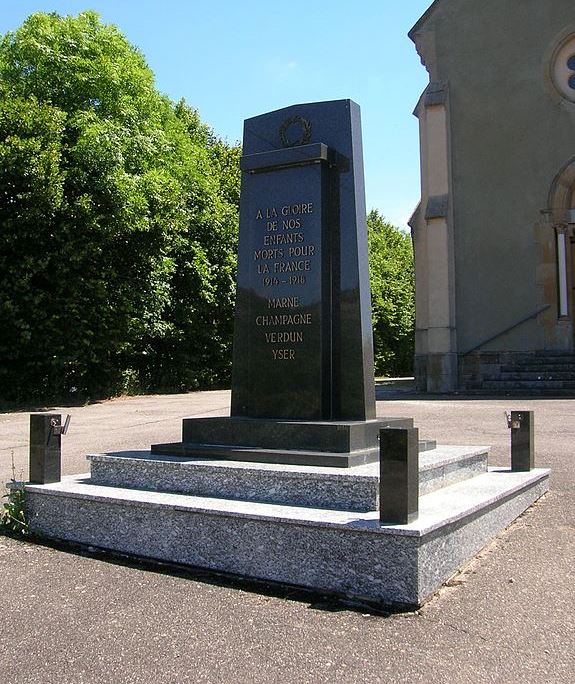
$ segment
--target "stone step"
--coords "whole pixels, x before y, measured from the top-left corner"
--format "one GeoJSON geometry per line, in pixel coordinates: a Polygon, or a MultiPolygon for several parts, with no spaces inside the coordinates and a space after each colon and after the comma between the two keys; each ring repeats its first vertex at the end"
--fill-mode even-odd
{"type": "Polygon", "coordinates": [[[556,390],[575,390],[575,381],[555,380],[521,380],[507,381],[498,379],[496,380],[487,380],[483,382],[483,389],[490,389],[509,390],[518,389],[533,389],[556,390]]]}
{"type": "Polygon", "coordinates": [[[569,389],[547,389],[528,387],[530,388],[506,388],[504,389],[495,387],[490,389],[484,388],[475,388],[465,389],[463,393],[470,396],[499,397],[547,397],[551,398],[564,397],[575,397],[575,390],[569,389]]]}
{"type": "Polygon", "coordinates": [[[433,450],[437,448],[437,444],[436,440],[424,439],[420,439],[418,443],[420,448],[418,449],[420,454],[425,451],[429,451],[433,450]]]}
{"type": "Polygon", "coordinates": [[[575,380],[575,366],[573,372],[549,369],[513,368],[506,367],[497,375],[486,375],[484,380],[495,380],[499,379],[506,380],[575,380]]]}
{"type": "Polygon", "coordinates": [[[506,364],[501,366],[500,372],[541,372],[550,373],[563,372],[572,374],[575,374],[575,364],[558,363],[554,364],[544,363],[525,363],[523,364],[506,364]]]}
{"type": "Polygon", "coordinates": [[[575,392],[575,354],[568,352],[555,352],[540,351],[533,353],[516,354],[512,363],[505,363],[486,372],[482,380],[475,383],[469,383],[469,389],[465,391],[470,394],[480,395],[549,396],[572,396],[575,392]]]}
{"type": "MultiPolygon", "coordinates": [[[[196,496],[340,510],[364,511],[375,510],[378,506],[379,482],[379,463],[366,464],[345,469],[313,466],[288,465],[194,458],[185,458],[163,454],[151,454],[148,450],[102,454],[93,454],[86,456],[91,464],[91,485],[127,488],[184,494],[196,496]]],[[[488,447],[442,446],[420,453],[420,494],[425,494],[487,471],[488,447]]]]}
{"type": "Polygon", "coordinates": [[[418,519],[407,525],[380,525],[377,511],[363,513],[288,506],[94,485],[87,476],[68,477],[53,485],[26,485],[26,515],[32,533],[55,540],[72,542],[169,563],[183,564],[290,586],[298,586],[382,605],[418,606],[431,597],[450,576],[548,490],[549,471],[539,469],[523,474],[498,469],[420,497],[418,519]]]}
{"type": "Polygon", "coordinates": [[[153,444],[151,450],[153,454],[176,455],[185,458],[196,456],[213,459],[293,465],[308,465],[347,468],[378,461],[379,457],[378,438],[380,429],[413,427],[413,418],[381,417],[364,421],[311,421],[276,419],[258,419],[238,417],[192,417],[183,419],[182,442],[153,444]]]}
{"type": "Polygon", "coordinates": [[[541,351],[540,351],[515,354],[514,358],[520,362],[543,359],[552,362],[564,360],[571,362],[575,362],[575,354],[568,351],[541,351]]]}

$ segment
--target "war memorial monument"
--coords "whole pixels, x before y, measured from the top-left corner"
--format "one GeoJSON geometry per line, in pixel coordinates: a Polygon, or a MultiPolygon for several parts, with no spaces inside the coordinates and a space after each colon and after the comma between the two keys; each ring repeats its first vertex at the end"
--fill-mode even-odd
{"type": "Polygon", "coordinates": [[[311,589],[378,604],[416,606],[428,599],[450,576],[548,489],[548,470],[487,468],[488,447],[438,446],[431,442],[414,443],[413,420],[376,417],[361,134],[359,106],[348,100],[297,105],[245,120],[243,147],[241,204],[231,409],[230,417],[184,419],[181,442],[152,445],[151,450],[89,455],[91,473],[25,487],[30,530],[54,539],[76,542],[128,554],[311,589]],[[406,523],[386,522],[387,496],[383,481],[395,482],[402,463],[394,454],[405,434],[411,435],[410,513],[406,523]]]}

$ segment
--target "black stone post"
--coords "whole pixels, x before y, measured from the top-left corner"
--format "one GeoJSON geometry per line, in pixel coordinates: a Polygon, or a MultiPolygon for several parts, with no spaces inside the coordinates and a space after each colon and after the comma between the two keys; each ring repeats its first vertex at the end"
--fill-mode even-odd
{"type": "Polygon", "coordinates": [[[31,483],[46,484],[61,481],[61,414],[40,413],[42,414],[30,414],[30,441],[29,478],[31,483]]]}
{"type": "Polygon", "coordinates": [[[511,411],[511,467],[512,471],[523,472],[532,470],[535,466],[534,441],[534,411],[511,411]]]}
{"type": "Polygon", "coordinates": [[[415,520],[418,515],[419,477],[419,441],[417,428],[391,428],[380,430],[380,524],[406,524],[415,520]]]}

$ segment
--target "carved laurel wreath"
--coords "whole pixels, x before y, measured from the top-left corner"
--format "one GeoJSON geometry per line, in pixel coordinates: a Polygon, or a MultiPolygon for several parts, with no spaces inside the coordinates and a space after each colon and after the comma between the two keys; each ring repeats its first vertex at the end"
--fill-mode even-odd
{"type": "Polygon", "coordinates": [[[280,139],[283,147],[293,147],[310,143],[311,137],[312,127],[310,122],[301,116],[296,114],[283,122],[279,130],[280,139]],[[292,135],[295,135],[297,130],[299,136],[294,139],[287,138],[289,129],[293,129],[291,131],[292,135]]]}

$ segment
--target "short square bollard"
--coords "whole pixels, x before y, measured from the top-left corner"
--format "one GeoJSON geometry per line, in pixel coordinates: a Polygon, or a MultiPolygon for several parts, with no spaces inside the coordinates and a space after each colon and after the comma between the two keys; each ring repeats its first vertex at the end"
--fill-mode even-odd
{"type": "Polygon", "coordinates": [[[419,440],[417,428],[389,428],[380,430],[380,524],[407,524],[417,519],[418,513],[419,485],[419,440]]]}
{"type": "Polygon", "coordinates": [[[41,413],[43,414],[30,414],[30,432],[29,479],[31,483],[44,484],[59,482],[61,478],[61,437],[62,427],[60,414],[41,413]]]}
{"type": "Polygon", "coordinates": [[[524,472],[532,470],[535,466],[534,439],[534,411],[511,411],[510,416],[511,440],[511,470],[517,472],[524,472]]]}

